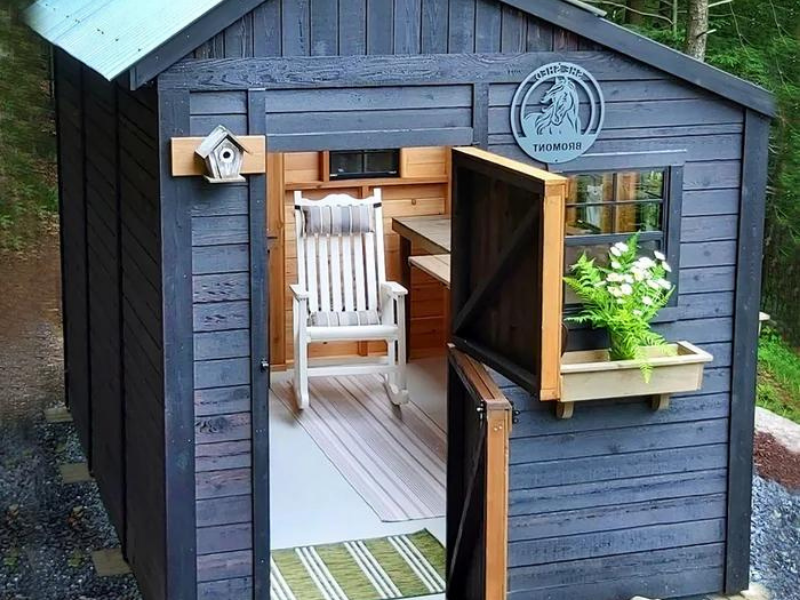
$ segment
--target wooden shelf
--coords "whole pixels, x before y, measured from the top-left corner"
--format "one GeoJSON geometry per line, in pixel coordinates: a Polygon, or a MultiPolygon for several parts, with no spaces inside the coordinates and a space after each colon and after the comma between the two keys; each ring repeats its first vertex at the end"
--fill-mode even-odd
{"type": "Polygon", "coordinates": [[[329,181],[322,181],[295,183],[287,183],[285,187],[286,191],[298,191],[331,189],[354,188],[365,186],[374,187],[401,186],[418,185],[445,184],[449,183],[448,177],[431,177],[429,178],[377,178],[355,179],[336,179],[329,181]]]}
{"type": "Polygon", "coordinates": [[[410,265],[414,266],[437,280],[448,288],[450,287],[450,255],[421,255],[409,257],[409,261],[410,265]]]}

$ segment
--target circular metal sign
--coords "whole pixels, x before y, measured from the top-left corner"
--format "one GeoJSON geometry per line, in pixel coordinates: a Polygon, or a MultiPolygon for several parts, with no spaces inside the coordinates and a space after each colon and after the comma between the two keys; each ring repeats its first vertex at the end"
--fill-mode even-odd
{"type": "Polygon", "coordinates": [[[580,156],[592,146],[601,131],[605,117],[605,106],[601,88],[593,76],[583,68],[572,63],[558,62],[542,66],[529,75],[521,84],[514,95],[511,107],[511,128],[516,141],[526,154],[538,161],[551,164],[567,162],[580,156]]]}

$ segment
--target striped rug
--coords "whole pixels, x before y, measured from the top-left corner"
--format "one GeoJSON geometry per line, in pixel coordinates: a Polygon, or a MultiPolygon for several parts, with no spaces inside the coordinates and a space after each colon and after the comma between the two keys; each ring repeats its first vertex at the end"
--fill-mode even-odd
{"type": "Polygon", "coordinates": [[[271,600],[370,600],[410,598],[445,593],[445,549],[427,529],[413,534],[272,551],[271,564],[271,600]]]}
{"type": "MultiPolygon", "coordinates": [[[[346,479],[383,521],[401,521],[445,516],[446,505],[446,433],[412,401],[401,407],[392,406],[379,375],[310,379],[310,407],[295,416],[298,421],[346,479]]],[[[291,411],[296,411],[291,381],[284,381],[273,384],[273,391],[291,411]]]]}

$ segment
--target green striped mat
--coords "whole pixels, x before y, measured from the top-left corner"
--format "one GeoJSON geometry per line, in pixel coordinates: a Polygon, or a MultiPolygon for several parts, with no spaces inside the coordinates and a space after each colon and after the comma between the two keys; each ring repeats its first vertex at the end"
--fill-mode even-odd
{"type": "Polygon", "coordinates": [[[417,533],[331,544],[293,548],[273,551],[271,563],[271,600],[362,600],[397,599],[445,593],[445,551],[441,543],[426,529],[417,533]]]}

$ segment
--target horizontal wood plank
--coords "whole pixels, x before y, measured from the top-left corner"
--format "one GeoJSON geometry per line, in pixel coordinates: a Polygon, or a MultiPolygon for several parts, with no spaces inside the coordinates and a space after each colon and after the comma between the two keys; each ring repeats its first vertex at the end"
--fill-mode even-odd
{"type": "MultiPolygon", "coordinates": [[[[203,137],[187,137],[185,138],[172,138],[170,147],[171,153],[172,177],[199,176],[207,174],[204,162],[195,152],[203,141],[203,137]]],[[[261,174],[266,173],[266,138],[262,136],[238,136],[238,140],[245,148],[241,172],[243,174],[261,174]]]]}

